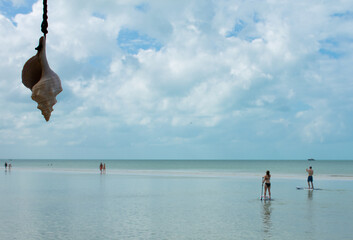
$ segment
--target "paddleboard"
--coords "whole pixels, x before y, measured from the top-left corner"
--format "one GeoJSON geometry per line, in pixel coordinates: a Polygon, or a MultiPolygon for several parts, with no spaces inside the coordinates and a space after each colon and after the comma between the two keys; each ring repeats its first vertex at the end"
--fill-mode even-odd
{"type": "Polygon", "coordinates": [[[268,196],[264,197],[266,196],[262,196],[261,195],[260,200],[271,201],[273,201],[273,198],[269,198],[268,196]]]}
{"type": "Polygon", "coordinates": [[[306,187],[301,187],[297,186],[296,189],[299,190],[322,190],[321,188],[317,188],[311,189],[310,187],[310,189],[306,187]]]}

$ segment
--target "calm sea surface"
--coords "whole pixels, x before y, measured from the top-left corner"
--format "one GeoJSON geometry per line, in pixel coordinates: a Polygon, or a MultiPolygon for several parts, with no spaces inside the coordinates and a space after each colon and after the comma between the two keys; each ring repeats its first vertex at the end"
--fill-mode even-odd
{"type": "MultiPolygon", "coordinates": [[[[168,174],[186,175],[225,176],[263,176],[266,170],[270,170],[274,177],[298,177],[302,178],[306,176],[305,169],[311,166],[313,167],[316,177],[320,178],[347,179],[353,180],[353,161],[308,161],[262,160],[175,160],[7,160],[8,163],[12,163],[12,166],[19,170],[44,171],[69,171],[91,173],[96,173],[101,162],[105,163],[107,167],[107,172],[112,174],[116,173],[121,174],[154,174],[159,175],[168,174]]],[[[0,164],[4,165],[5,160],[1,160],[0,164]]]]}
{"type": "Polygon", "coordinates": [[[107,167],[107,174],[99,174],[98,164],[102,161],[84,160],[12,160],[12,169],[5,171],[3,167],[0,173],[0,239],[234,239],[352,239],[353,231],[351,227],[353,220],[353,161],[197,161],[121,161],[105,160],[107,167]],[[261,177],[268,168],[272,174],[272,193],[273,201],[260,201],[261,189],[261,177]],[[296,190],[296,186],[306,186],[305,170],[310,164],[315,169],[314,184],[323,190],[296,190]]]}

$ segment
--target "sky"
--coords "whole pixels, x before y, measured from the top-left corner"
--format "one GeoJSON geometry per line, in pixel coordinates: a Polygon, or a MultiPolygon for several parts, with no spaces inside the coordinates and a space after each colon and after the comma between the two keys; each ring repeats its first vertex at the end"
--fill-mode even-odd
{"type": "Polygon", "coordinates": [[[24,63],[36,53],[35,49],[41,36],[42,0],[0,0],[0,132],[0,159],[208,159],[306,159],[353,160],[353,0],[328,1],[284,0],[149,0],[62,0],[48,1],[48,13],[47,56],[50,67],[61,79],[63,90],[58,96],[50,121],[46,122],[31,97],[31,91],[21,83],[21,74],[24,63]]]}

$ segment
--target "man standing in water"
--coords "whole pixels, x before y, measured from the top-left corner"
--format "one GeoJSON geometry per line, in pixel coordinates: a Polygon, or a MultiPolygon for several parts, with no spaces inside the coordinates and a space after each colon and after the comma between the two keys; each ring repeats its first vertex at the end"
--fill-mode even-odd
{"type": "Polygon", "coordinates": [[[308,185],[309,189],[314,189],[313,184],[313,174],[314,172],[311,165],[308,170],[307,168],[306,171],[308,173],[308,177],[307,182],[308,180],[308,185]],[[310,188],[310,184],[311,182],[311,186],[310,188]]]}

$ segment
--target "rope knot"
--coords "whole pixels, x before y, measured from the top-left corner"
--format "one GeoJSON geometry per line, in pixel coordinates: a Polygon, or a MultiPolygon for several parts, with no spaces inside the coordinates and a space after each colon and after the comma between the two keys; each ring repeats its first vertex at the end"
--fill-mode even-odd
{"type": "Polygon", "coordinates": [[[43,20],[41,26],[41,30],[43,33],[45,37],[48,32],[48,23],[47,19],[48,21],[47,8],[47,0],[43,0],[43,20]]]}

